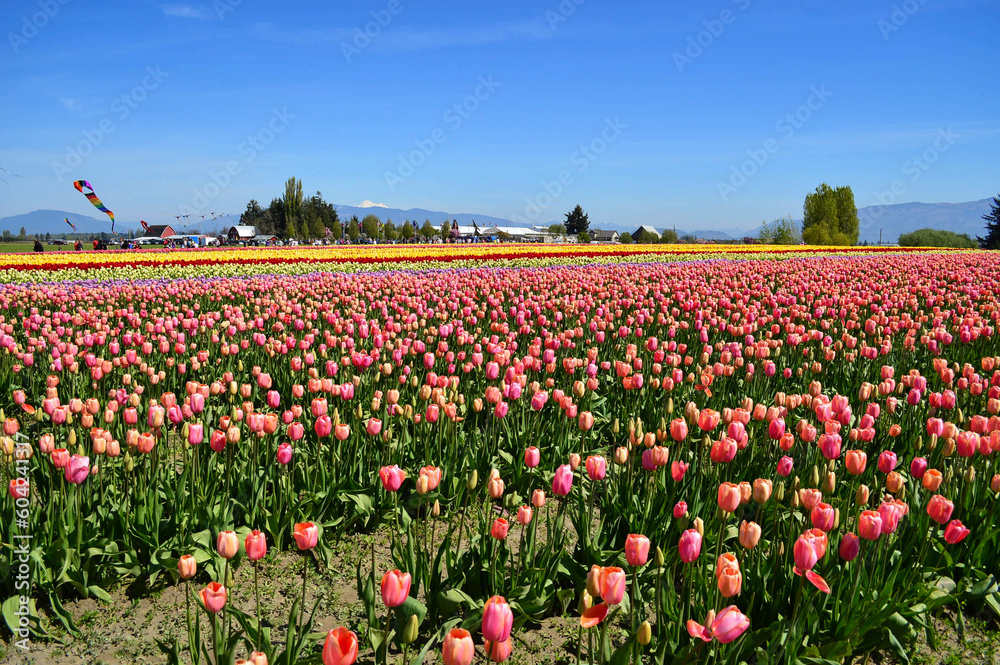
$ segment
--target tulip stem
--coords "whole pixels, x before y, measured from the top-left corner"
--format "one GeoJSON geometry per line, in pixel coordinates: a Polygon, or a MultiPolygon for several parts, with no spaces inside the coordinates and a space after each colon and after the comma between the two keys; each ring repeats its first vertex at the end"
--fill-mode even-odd
{"type": "Polygon", "coordinates": [[[392,608],[387,608],[387,614],[385,632],[385,664],[388,665],[388,655],[390,643],[390,629],[392,614],[392,608]]]}
{"type": "Polygon", "coordinates": [[[578,630],[578,646],[576,656],[576,661],[577,665],[580,665],[581,660],[583,628],[582,623],[578,630]]]}
{"type": "Polygon", "coordinates": [[[254,581],[256,605],[257,623],[256,650],[260,652],[260,643],[262,627],[259,597],[259,585],[258,581],[259,575],[259,566],[255,561],[254,566],[254,581]]]}
{"type": "Polygon", "coordinates": [[[215,658],[215,664],[218,665],[220,664],[218,649],[217,620],[216,613],[212,612],[211,615],[213,647],[213,651],[215,658]]]}
{"type": "Polygon", "coordinates": [[[300,610],[298,624],[301,624],[306,600],[306,585],[308,569],[308,555],[304,557],[303,576],[302,597],[302,601],[300,606],[300,610]]]}
{"type": "Polygon", "coordinates": [[[188,636],[188,648],[189,654],[193,663],[197,660],[195,656],[196,648],[193,644],[193,636],[191,624],[190,601],[190,582],[185,581],[186,613],[186,620],[188,636]]]}

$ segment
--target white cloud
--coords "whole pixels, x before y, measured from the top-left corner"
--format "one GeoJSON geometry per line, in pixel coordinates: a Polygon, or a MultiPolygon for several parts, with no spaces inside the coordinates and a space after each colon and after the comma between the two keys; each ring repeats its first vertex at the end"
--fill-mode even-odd
{"type": "Polygon", "coordinates": [[[79,112],[83,110],[82,106],[76,98],[71,97],[69,98],[60,98],[60,101],[65,108],[71,111],[79,112]]]}
{"type": "Polygon", "coordinates": [[[208,12],[202,7],[189,4],[176,4],[172,5],[165,5],[161,7],[162,12],[167,16],[179,18],[200,19],[204,19],[208,17],[208,12]]]}

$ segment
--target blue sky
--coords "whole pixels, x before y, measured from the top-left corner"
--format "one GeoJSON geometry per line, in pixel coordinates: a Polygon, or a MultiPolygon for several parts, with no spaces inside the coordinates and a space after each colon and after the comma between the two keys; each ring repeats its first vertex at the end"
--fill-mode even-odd
{"type": "Polygon", "coordinates": [[[527,221],[550,221],[581,203],[595,222],[700,228],[750,227],[785,214],[801,216],[803,196],[822,182],[853,187],[859,208],[879,202],[957,202],[984,198],[1000,192],[1000,48],[995,37],[1000,8],[994,0],[820,1],[713,0],[699,3],[484,0],[475,3],[398,0],[355,2],[220,0],[201,2],[8,0],[0,6],[0,73],[5,83],[0,94],[0,166],[21,178],[0,172],[0,217],[49,207],[97,216],[70,182],[87,178],[120,220],[166,220],[164,213],[240,212],[251,197],[266,205],[291,175],[332,202],[355,205],[367,199],[395,207],[481,213],[527,221]]]}

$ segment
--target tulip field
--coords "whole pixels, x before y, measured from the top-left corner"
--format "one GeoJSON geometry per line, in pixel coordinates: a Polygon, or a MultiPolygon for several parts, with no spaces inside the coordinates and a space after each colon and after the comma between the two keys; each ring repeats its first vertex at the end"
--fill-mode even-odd
{"type": "Polygon", "coordinates": [[[175,618],[181,634],[159,637],[154,662],[177,664],[525,663],[798,664],[909,662],[918,642],[935,646],[931,620],[941,613],[1000,617],[1000,253],[922,249],[633,245],[411,245],[397,246],[19,254],[0,255],[0,413],[5,494],[0,504],[0,628],[10,652],[51,639],[83,639],[70,605],[89,599],[106,607],[123,588],[176,589],[184,598],[175,618]],[[329,570],[348,579],[363,610],[332,630],[310,591],[329,570]],[[280,558],[295,589],[281,618],[272,613],[275,595],[261,592],[261,569],[280,558]],[[524,642],[554,617],[572,627],[568,637],[540,657],[524,642]],[[345,564],[341,544],[363,536],[369,548],[345,564]]]}

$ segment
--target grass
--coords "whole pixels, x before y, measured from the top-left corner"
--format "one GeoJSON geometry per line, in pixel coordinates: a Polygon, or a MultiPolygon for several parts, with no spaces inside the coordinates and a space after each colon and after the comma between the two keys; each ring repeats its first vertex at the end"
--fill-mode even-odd
{"type": "MultiPolygon", "coordinates": [[[[0,243],[0,253],[28,253],[33,252],[33,241],[27,242],[20,242],[0,243]]],[[[61,251],[66,251],[74,249],[72,244],[60,246],[49,245],[43,242],[43,246],[46,252],[61,251]]],[[[88,247],[87,243],[85,243],[85,248],[88,247]]],[[[92,250],[92,245],[89,246],[92,250]]]]}

